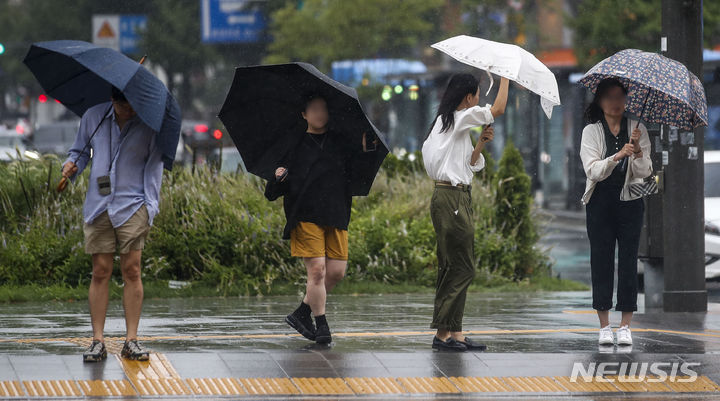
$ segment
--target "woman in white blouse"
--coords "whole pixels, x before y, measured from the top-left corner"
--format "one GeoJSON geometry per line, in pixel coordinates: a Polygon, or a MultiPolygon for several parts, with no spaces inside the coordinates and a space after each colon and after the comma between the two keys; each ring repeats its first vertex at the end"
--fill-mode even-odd
{"type": "Polygon", "coordinates": [[[474,238],[474,225],[470,191],[473,175],[486,165],[482,152],[486,143],[493,139],[493,128],[488,125],[494,123],[494,118],[503,113],[507,102],[508,80],[503,78],[494,104],[479,107],[479,82],[472,74],[457,74],[452,76],[438,108],[438,112],[422,149],[424,163],[428,174],[436,183],[431,202],[431,216],[437,239],[438,272],[432,328],[437,329],[432,345],[435,350],[450,351],[485,350],[485,345],[474,342],[462,334],[462,322],[467,290],[475,275],[474,238]],[[477,145],[473,147],[470,136],[470,128],[485,125],[477,145]]]}

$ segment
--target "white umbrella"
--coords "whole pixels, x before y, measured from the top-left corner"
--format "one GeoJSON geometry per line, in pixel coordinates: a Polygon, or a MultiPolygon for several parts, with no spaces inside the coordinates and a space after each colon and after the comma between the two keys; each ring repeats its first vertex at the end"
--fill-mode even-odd
{"type": "Polygon", "coordinates": [[[519,46],[482,39],[464,35],[459,35],[436,43],[431,46],[466,64],[506,78],[518,83],[527,89],[541,96],[541,105],[547,117],[551,118],[553,106],[560,105],[560,100],[557,82],[553,73],[533,55],[519,46]]]}

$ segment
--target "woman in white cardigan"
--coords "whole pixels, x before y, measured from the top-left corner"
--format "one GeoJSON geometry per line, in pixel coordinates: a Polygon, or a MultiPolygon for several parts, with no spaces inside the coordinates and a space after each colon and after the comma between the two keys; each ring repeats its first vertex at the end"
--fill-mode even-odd
{"type": "Polygon", "coordinates": [[[622,311],[622,318],[617,334],[617,345],[632,345],[630,326],[633,312],[637,310],[637,256],[644,211],[643,199],[632,195],[628,189],[631,184],[640,183],[653,172],[650,158],[651,146],[646,128],[638,121],[624,117],[627,90],[618,79],[608,78],[599,83],[593,101],[585,112],[589,124],[583,129],[580,154],[587,178],[586,189],[581,201],[586,205],[587,230],[591,246],[591,275],[593,299],[593,307],[597,312],[600,322],[599,345],[612,345],[615,341],[609,321],[609,311],[612,307],[615,249],[617,243],[618,253],[618,275],[616,311],[622,311]]]}

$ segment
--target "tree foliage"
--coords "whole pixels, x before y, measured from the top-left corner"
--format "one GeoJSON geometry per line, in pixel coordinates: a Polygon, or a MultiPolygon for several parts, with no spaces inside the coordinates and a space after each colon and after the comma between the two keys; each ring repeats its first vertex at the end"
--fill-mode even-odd
{"type": "MultiPolygon", "coordinates": [[[[636,48],[648,51],[659,51],[661,31],[661,0],[583,0],[577,5],[576,16],[567,16],[567,23],[574,31],[574,50],[580,64],[584,67],[588,67],[621,50],[628,48],[636,48]]],[[[704,27],[704,43],[707,48],[720,44],[720,2],[714,1],[704,1],[703,17],[704,27]]]]}
{"type": "Polygon", "coordinates": [[[389,2],[384,0],[305,0],[299,8],[297,2],[290,2],[273,13],[271,29],[273,41],[269,46],[265,61],[269,63],[280,63],[300,60],[313,63],[322,68],[327,68],[331,62],[336,60],[375,57],[394,57],[413,56],[418,44],[423,42],[434,29],[440,14],[441,0],[406,0],[389,2]]]}

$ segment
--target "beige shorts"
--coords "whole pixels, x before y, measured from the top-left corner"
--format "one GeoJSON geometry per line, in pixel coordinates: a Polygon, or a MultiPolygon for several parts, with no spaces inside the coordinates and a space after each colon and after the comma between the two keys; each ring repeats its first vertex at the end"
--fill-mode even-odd
{"type": "Polygon", "coordinates": [[[142,250],[147,236],[150,229],[148,212],[146,206],[142,205],[129,220],[119,227],[114,228],[109,218],[107,211],[100,215],[90,224],[84,224],[85,252],[89,254],[112,253],[126,254],[132,250],[142,250]]]}

